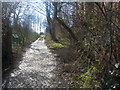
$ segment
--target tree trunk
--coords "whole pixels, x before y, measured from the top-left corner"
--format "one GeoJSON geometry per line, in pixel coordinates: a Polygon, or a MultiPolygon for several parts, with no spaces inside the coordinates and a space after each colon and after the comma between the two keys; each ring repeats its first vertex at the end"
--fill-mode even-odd
{"type": "Polygon", "coordinates": [[[7,68],[11,65],[13,61],[12,60],[12,29],[10,27],[9,23],[9,19],[6,19],[2,21],[3,25],[2,26],[3,33],[2,31],[2,57],[3,69],[6,68],[7,68]]]}
{"type": "MultiPolygon", "coordinates": [[[[52,40],[56,42],[58,42],[58,39],[56,38],[55,29],[55,16],[54,16],[53,21],[50,17],[50,7],[48,7],[48,3],[46,3],[46,11],[48,24],[48,29],[50,33],[51,37],[52,40]]],[[[56,13],[56,11],[53,12],[56,13]]],[[[55,15],[55,14],[54,13],[54,15],[55,15]]]]}

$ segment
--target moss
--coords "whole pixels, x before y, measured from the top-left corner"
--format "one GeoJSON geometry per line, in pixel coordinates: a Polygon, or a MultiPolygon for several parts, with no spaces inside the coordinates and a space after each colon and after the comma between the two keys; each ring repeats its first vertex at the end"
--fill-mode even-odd
{"type": "Polygon", "coordinates": [[[60,43],[54,43],[50,44],[50,47],[48,48],[62,48],[66,46],[64,45],[63,45],[60,43]]]}
{"type": "Polygon", "coordinates": [[[48,47],[51,49],[58,48],[63,48],[68,46],[69,45],[65,45],[60,43],[56,43],[52,40],[48,41],[50,42],[46,42],[48,47]]]}

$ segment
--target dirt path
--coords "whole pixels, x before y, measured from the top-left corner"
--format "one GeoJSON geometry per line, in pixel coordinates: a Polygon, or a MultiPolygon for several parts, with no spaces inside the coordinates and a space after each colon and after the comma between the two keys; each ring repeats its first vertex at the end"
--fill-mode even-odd
{"type": "Polygon", "coordinates": [[[19,65],[19,68],[13,70],[13,71],[4,83],[4,87],[11,88],[52,88],[57,87],[58,83],[62,83],[58,81],[55,75],[56,75],[57,71],[56,73],[56,68],[58,64],[55,59],[55,54],[51,53],[49,49],[47,47],[44,42],[44,40],[42,41],[41,42],[38,38],[36,41],[31,44],[30,48],[26,49],[26,51],[23,55],[22,60],[19,65]]]}

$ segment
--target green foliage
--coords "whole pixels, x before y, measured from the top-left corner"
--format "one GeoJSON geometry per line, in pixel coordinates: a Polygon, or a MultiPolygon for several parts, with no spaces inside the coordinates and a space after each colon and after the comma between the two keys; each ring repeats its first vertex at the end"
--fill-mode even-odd
{"type": "Polygon", "coordinates": [[[57,43],[52,40],[51,41],[51,37],[49,33],[46,33],[46,37],[45,40],[47,45],[50,49],[61,48],[67,47],[71,44],[65,41],[69,41],[68,40],[67,38],[61,38],[63,37],[59,38],[59,39],[61,43],[57,43]]]}
{"type": "Polygon", "coordinates": [[[99,81],[98,83],[94,74],[94,72],[98,72],[98,71],[95,66],[92,66],[91,64],[91,66],[84,68],[83,71],[87,71],[78,77],[79,81],[79,84],[80,88],[92,88],[93,87],[92,84],[95,84],[95,87],[99,87],[99,81]],[[87,70],[88,71],[85,70],[86,68],[87,70]]]}
{"type": "Polygon", "coordinates": [[[68,46],[66,45],[64,45],[60,43],[55,43],[55,42],[51,40],[51,41],[48,42],[48,47],[52,49],[57,48],[63,48],[68,46]]]}
{"type": "Polygon", "coordinates": [[[90,46],[90,43],[86,40],[84,40],[83,43],[85,47],[88,46],[90,46]]]}
{"type": "Polygon", "coordinates": [[[62,44],[58,43],[54,43],[50,45],[50,48],[63,48],[64,46],[62,44]]]}

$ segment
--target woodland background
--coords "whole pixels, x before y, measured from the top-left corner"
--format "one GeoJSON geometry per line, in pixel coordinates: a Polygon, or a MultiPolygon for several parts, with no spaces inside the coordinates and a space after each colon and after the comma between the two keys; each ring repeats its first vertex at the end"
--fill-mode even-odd
{"type": "MultiPolygon", "coordinates": [[[[34,15],[28,14],[29,8],[28,4],[23,12],[24,14],[20,16],[21,11],[22,12],[21,8],[20,3],[7,2],[3,2],[2,5],[2,58],[3,72],[4,72],[15,64],[16,60],[14,59],[23,48],[31,43],[35,40],[42,35],[45,35],[45,41],[48,47],[53,50],[58,54],[64,64],[63,63],[63,68],[62,75],[66,75],[69,82],[81,88],[95,88],[100,87],[100,88],[104,87],[109,88],[120,88],[119,82],[120,80],[120,38],[120,2],[100,2],[102,3],[94,2],[88,2],[90,3],[84,2],[44,2],[45,7],[44,9],[46,13],[46,18],[43,24],[46,29],[45,33],[41,33],[39,34],[33,31],[31,27],[32,23],[40,23],[40,20],[36,19],[34,15]]],[[[42,10],[39,5],[37,6],[33,6],[34,10],[38,10],[42,14],[42,10]]]]}

